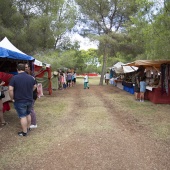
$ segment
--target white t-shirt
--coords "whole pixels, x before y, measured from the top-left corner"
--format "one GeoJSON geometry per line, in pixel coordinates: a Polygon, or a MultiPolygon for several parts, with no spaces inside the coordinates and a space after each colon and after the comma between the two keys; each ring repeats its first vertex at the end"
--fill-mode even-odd
{"type": "Polygon", "coordinates": [[[74,73],[74,78],[76,78],[76,73],[74,73]]]}
{"type": "Polygon", "coordinates": [[[107,73],[106,72],[105,79],[110,79],[110,75],[111,74],[107,73]]]}
{"type": "Polygon", "coordinates": [[[84,77],[84,82],[88,82],[88,76],[86,74],[84,77]]]}

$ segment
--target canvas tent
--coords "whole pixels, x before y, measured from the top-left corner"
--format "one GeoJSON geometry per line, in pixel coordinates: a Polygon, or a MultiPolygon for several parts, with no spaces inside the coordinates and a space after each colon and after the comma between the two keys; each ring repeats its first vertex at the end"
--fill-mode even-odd
{"type": "Polygon", "coordinates": [[[0,71],[9,72],[14,72],[16,71],[16,67],[17,63],[22,62],[29,62],[31,66],[35,59],[33,57],[26,54],[19,50],[5,37],[0,43],[0,71]]]}
{"type": "Polygon", "coordinates": [[[143,67],[145,70],[146,71],[156,70],[153,75],[153,71],[149,76],[146,74],[146,81],[149,80],[149,82],[154,78],[151,78],[155,75],[155,72],[159,73],[160,72],[162,74],[159,74],[160,76],[159,84],[156,86],[152,84],[148,83],[148,85],[146,88],[147,90],[144,96],[152,102],[158,104],[170,104],[170,93],[169,95],[170,89],[169,77],[170,73],[169,74],[170,66],[170,60],[137,60],[133,62],[126,64],[129,66],[143,67]]]}
{"type": "Polygon", "coordinates": [[[51,67],[49,64],[43,63],[42,62],[35,59],[31,56],[28,55],[24,53],[18,49],[5,37],[0,43],[0,61],[1,65],[0,70],[1,71],[7,72],[6,71],[14,73],[15,70],[16,72],[16,67],[17,63],[22,62],[28,62],[31,68],[31,70],[35,70],[38,71],[37,78],[43,77],[46,72],[47,74],[47,82],[45,88],[46,86],[49,91],[49,93],[50,95],[52,91],[51,88],[51,67]],[[43,71],[41,71],[42,69],[43,67],[43,71]]]}
{"type": "Polygon", "coordinates": [[[127,66],[127,65],[121,62],[117,62],[112,68],[114,69],[116,73],[123,73],[121,74],[126,73],[128,73],[136,71],[138,68],[138,67],[131,66],[127,66]]]}
{"type": "Polygon", "coordinates": [[[43,88],[49,89],[48,90],[50,95],[52,94],[52,90],[51,75],[51,65],[49,64],[47,64],[35,59],[34,66],[34,71],[36,79],[38,83],[42,83],[43,88]]]}
{"type": "Polygon", "coordinates": [[[31,64],[34,62],[34,58],[33,57],[19,51],[18,48],[16,51],[16,47],[12,45],[6,37],[0,42],[0,78],[4,81],[6,86],[8,86],[9,81],[12,76],[17,73],[16,70],[17,63],[22,62],[27,62],[31,64]]]}
{"type": "Polygon", "coordinates": [[[34,58],[33,57],[26,54],[16,48],[7,38],[6,36],[0,43],[0,57],[2,58],[6,58],[18,60],[34,60],[34,58]]]}
{"type": "Polygon", "coordinates": [[[128,66],[133,66],[137,67],[141,66],[148,67],[154,67],[156,69],[160,68],[161,64],[168,63],[166,64],[170,64],[170,60],[136,60],[136,61],[129,63],[125,64],[128,66]]]}

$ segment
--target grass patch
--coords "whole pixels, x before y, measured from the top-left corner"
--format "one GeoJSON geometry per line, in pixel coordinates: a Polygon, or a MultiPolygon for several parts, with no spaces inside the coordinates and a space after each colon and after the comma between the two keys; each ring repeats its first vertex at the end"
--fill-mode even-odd
{"type": "Polygon", "coordinates": [[[170,139],[170,123],[160,123],[158,124],[153,126],[154,131],[154,135],[158,138],[165,139],[170,139]]]}
{"type": "MultiPolygon", "coordinates": [[[[10,120],[10,124],[5,127],[0,131],[1,135],[0,142],[1,149],[0,156],[0,169],[14,169],[15,166],[19,166],[21,159],[25,164],[28,160],[28,158],[39,158],[46,153],[50,147],[62,141],[66,141],[72,133],[79,132],[83,132],[87,134],[96,133],[102,131],[114,129],[113,125],[106,108],[103,107],[105,103],[100,99],[100,94],[98,97],[94,96],[88,91],[80,91],[80,94],[75,91],[82,102],[81,104],[78,99],[69,95],[70,89],[64,92],[59,91],[55,91],[52,96],[46,95],[37,100],[35,104],[35,110],[37,114],[37,119],[38,127],[36,130],[32,130],[27,138],[17,137],[17,130],[20,130],[20,123],[12,104],[10,112],[6,112],[4,115],[6,120],[10,120]],[[74,116],[74,104],[80,104],[75,119],[70,116],[72,111],[74,116]],[[62,95],[56,95],[60,93],[62,95]]],[[[165,140],[170,139],[170,113],[169,115],[170,105],[162,105],[164,104],[157,105],[147,101],[143,103],[137,102],[134,100],[134,96],[116,88],[117,87],[105,86],[100,86],[107,92],[103,94],[110,103],[113,103],[113,109],[120,111],[120,114],[127,112],[131,114],[145,125],[151,127],[156,138],[160,138],[165,140]]],[[[99,83],[100,78],[90,78],[90,86],[95,86],[91,89],[96,88],[99,83]]],[[[77,78],[77,84],[83,84],[83,78],[77,78]]]]}
{"type": "MultiPolygon", "coordinates": [[[[89,85],[99,85],[100,79],[100,77],[89,77],[89,85]]],[[[76,79],[78,84],[82,84],[83,86],[84,82],[84,78],[82,77],[77,77],[76,79]]]]}

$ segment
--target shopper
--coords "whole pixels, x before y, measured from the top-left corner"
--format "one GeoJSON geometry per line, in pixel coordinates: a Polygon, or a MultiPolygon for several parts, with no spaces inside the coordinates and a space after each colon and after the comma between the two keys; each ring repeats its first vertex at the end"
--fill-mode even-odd
{"type": "MultiPolygon", "coordinates": [[[[33,128],[37,128],[37,124],[36,113],[34,109],[36,98],[37,100],[38,95],[37,86],[36,88],[33,92],[33,102],[31,110],[31,115],[30,113],[31,117],[31,123],[30,128],[32,129],[33,128]]],[[[34,80],[35,78],[32,73],[29,65],[27,64],[25,64],[25,72],[30,75],[33,76],[34,80]]],[[[37,82],[36,83],[37,85],[37,82]]]]}
{"type": "Polygon", "coordinates": [[[105,83],[108,85],[110,79],[110,75],[108,71],[105,75],[105,83]]]}
{"type": "Polygon", "coordinates": [[[14,103],[14,106],[20,119],[21,127],[22,127],[22,131],[17,133],[20,136],[27,136],[27,133],[31,123],[31,117],[30,115],[33,102],[33,91],[36,87],[36,84],[34,78],[30,75],[28,75],[25,71],[25,64],[18,64],[17,66],[17,70],[18,74],[12,77],[9,84],[9,94],[11,98],[14,103]]]}
{"type": "Polygon", "coordinates": [[[140,95],[140,88],[139,77],[136,76],[135,79],[134,89],[135,99],[137,101],[139,101],[140,95]]]}
{"type": "Polygon", "coordinates": [[[1,85],[2,86],[6,83],[0,79],[0,118],[1,126],[4,126],[8,123],[4,120],[3,110],[3,106],[2,99],[1,95],[2,91],[1,85]]]}
{"type": "Polygon", "coordinates": [[[88,88],[89,90],[89,79],[87,74],[85,74],[84,79],[84,89],[88,88]]]}
{"type": "Polygon", "coordinates": [[[142,79],[141,77],[140,86],[140,102],[144,102],[144,95],[146,90],[146,86],[145,77],[143,77],[142,79]]]}

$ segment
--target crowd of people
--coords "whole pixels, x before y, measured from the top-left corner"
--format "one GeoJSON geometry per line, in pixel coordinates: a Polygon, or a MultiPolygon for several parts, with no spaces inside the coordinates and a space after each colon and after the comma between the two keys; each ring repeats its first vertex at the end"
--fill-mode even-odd
{"type": "MultiPolygon", "coordinates": [[[[59,70],[58,71],[54,71],[52,77],[52,89],[55,90],[64,90],[70,87],[72,87],[76,85],[76,81],[77,75],[75,71],[68,71],[66,72],[59,70]]],[[[88,74],[85,74],[83,78],[84,84],[84,89],[89,89],[89,78],[88,74]]]]}
{"type": "Polygon", "coordinates": [[[75,71],[69,71],[65,72],[60,70],[58,71],[54,71],[52,75],[52,89],[55,90],[64,90],[68,88],[68,87],[72,87],[75,86],[76,82],[76,78],[77,76],[75,71]]]}
{"type": "MultiPolygon", "coordinates": [[[[34,75],[31,70],[29,64],[23,64],[21,63],[17,65],[17,74],[10,79],[8,89],[10,98],[13,103],[15,109],[20,120],[21,128],[22,130],[17,134],[20,136],[27,136],[28,132],[33,128],[37,128],[37,126],[36,113],[34,109],[34,105],[38,95],[37,89],[38,85],[34,76],[34,75]]],[[[54,71],[52,76],[53,80],[55,80],[53,83],[53,90],[64,90],[70,87],[72,87],[76,85],[76,78],[77,76],[75,71],[71,72],[71,71],[64,72],[59,70],[58,72],[54,71]]],[[[7,125],[5,124],[9,124],[4,120],[3,111],[2,98],[0,98],[0,117],[1,127],[7,125]]],[[[84,89],[88,88],[89,90],[89,78],[87,74],[86,74],[83,79],[84,79],[84,89]]],[[[1,87],[6,83],[1,80],[0,81],[0,87],[1,87]]],[[[0,92],[1,94],[1,89],[0,92]]]]}

